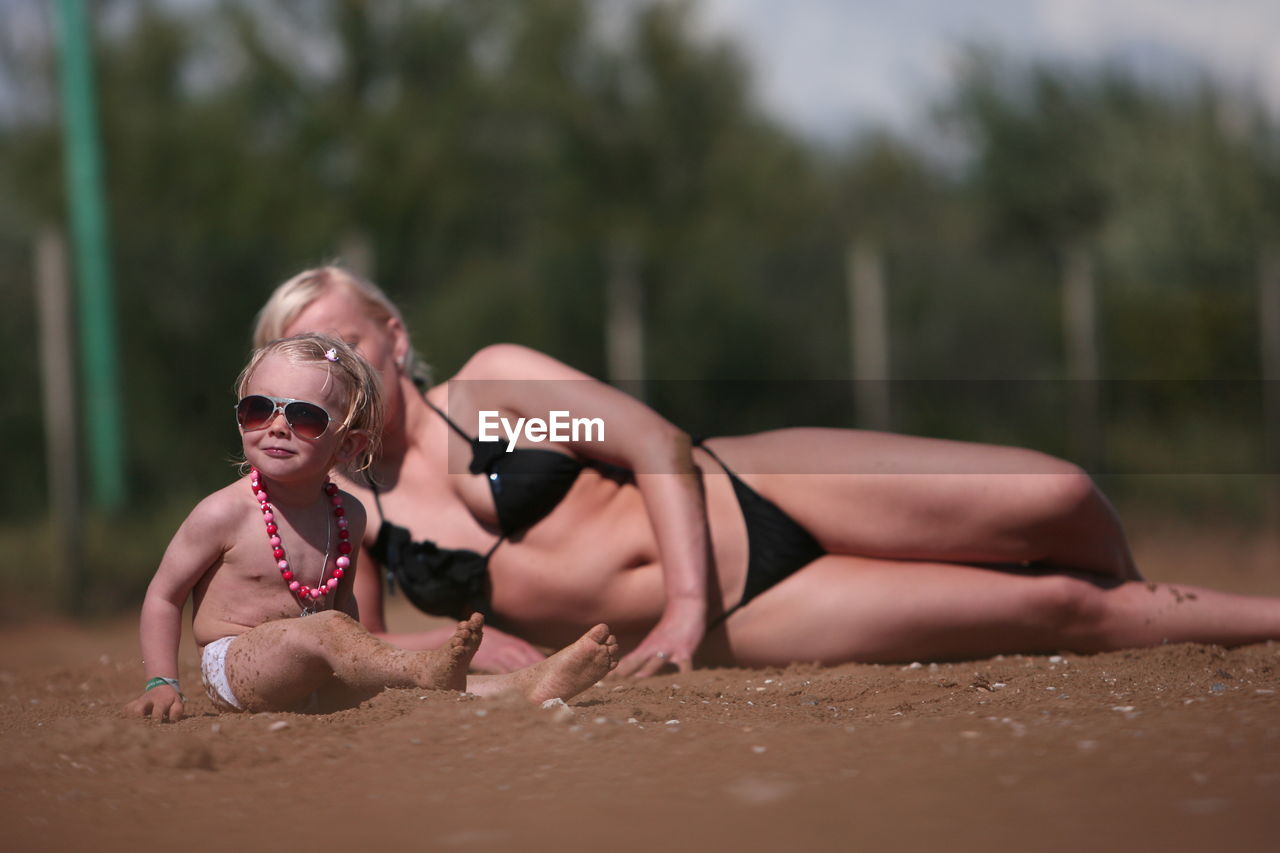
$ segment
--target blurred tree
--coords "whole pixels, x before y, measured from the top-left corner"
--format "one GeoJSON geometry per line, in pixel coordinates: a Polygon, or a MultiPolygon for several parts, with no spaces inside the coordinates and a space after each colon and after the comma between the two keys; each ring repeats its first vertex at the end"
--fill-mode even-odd
{"type": "Polygon", "coordinates": [[[859,141],[831,164],[837,220],[844,229],[851,360],[850,375],[855,381],[854,395],[860,427],[885,430],[891,428],[891,384],[895,324],[892,317],[893,293],[897,283],[888,263],[889,255],[915,251],[911,237],[930,230],[926,224],[934,215],[943,182],[917,151],[904,141],[879,132],[859,141]]]}
{"type": "MultiPolygon", "coordinates": [[[[894,426],[908,431],[1023,443],[1062,453],[1065,403],[1028,386],[977,385],[973,379],[1048,379],[1064,375],[1058,285],[1072,256],[1107,274],[1101,306],[1108,376],[1257,377],[1256,285],[1261,251],[1276,240],[1275,128],[1215,88],[1159,91],[1107,68],[1023,67],[977,59],[942,104],[948,121],[929,140],[871,132],[832,157],[804,145],[762,112],[748,66],[732,44],[699,35],[689,2],[595,3],[584,0],[431,0],[173,3],[113,0],[96,4],[102,116],[120,306],[131,463],[161,529],[195,497],[225,480],[236,443],[229,386],[245,355],[252,315],[276,281],[358,244],[367,246],[376,278],[401,304],[419,345],[448,374],[479,345],[506,338],[539,347],[597,375],[606,373],[606,283],[629,278],[637,285],[649,399],[681,425],[707,434],[803,423],[851,425],[845,260],[851,241],[873,246],[885,273],[893,377],[906,389],[894,401],[894,426]],[[959,127],[967,158],[936,158],[937,138],[959,127]]],[[[0,358],[21,366],[0,410],[7,445],[32,448],[41,442],[32,328],[31,251],[40,226],[64,218],[44,3],[10,0],[0,8],[0,358]]],[[[1138,407],[1109,402],[1109,440],[1116,456],[1149,466],[1185,445],[1168,424],[1188,413],[1238,461],[1259,445],[1256,424],[1208,411],[1190,390],[1161,387],[1138,407]]],[[[0,506],[18,520],[40,515],[43,495],[7,487],[0,506]]],[[[42,483],[40,452],[14,457],[9,483],[42,483]]]]}
{"type": "Polygon", "coordinates": [[[1034,64],[1024,75],[1010,74],[995,54],[971,51],[950,112],[968,131],[974,156],[973,179],[989,210],[996,237],[1056,254],[1061,272],[1061,303],[1065,372],[1069,385],[1069,409],[1073,424],[1075,459],[1095,471],[1102,458],[1101,404],[1098,381],[1103,377],[1098,326],[1096,269],[1097,237],[1114,205],[1114,186],[1105,180],[1106,134],[1112,128],[1108,79],[1098,88],[1064,71],[1034,64]]]}

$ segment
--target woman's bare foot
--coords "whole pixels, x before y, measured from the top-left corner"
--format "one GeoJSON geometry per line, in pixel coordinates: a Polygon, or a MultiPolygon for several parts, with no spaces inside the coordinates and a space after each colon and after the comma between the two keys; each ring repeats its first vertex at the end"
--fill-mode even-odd
{"type": "Polygon", "coordinates": [[[618,643],[606,624],[600,624],[592,628],[576,641],[545,660],[508,674],[488,676],[473,676],[467,683],[468,691],[483,696],[515,694],[535,703],[541,703],[553,698],[570,699],[593,685],[616,666],[620,657],[618,643]]]}
{"type": "Polygon", "coordinates": [[[483,633],[483,616],[477,612],[464,621],[458,623],[457,630],[448,643],[437,649],[422,653],[425,659],[424,674],[425,682],[419,686],[426,688],[462,691],[467,690],[467,672],[472,658],[481,644],[483,633]]]}

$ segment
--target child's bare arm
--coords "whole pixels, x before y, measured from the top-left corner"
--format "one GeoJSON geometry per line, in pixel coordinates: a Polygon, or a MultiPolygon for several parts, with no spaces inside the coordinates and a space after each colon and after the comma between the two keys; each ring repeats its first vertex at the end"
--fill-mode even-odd
{"type": "Polygon", "coordinates": [[[140,624],[140,637],[147,685],[140,697],[125,705],[126,714],[176,721],[184,715],[184,698],[176,685],[178,673],[178,651],[181,634],[182,609],[193,587],[224,553],[235,523],[231,504],[216,493],[196,507],[173,537],[149,586],[143,603],[140,624]]]}

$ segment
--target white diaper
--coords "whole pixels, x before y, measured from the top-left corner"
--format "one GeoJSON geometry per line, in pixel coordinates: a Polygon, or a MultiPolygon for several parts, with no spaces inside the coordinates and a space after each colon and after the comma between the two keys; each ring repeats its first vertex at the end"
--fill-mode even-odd
{"type": "Polygon", "coordinates": [[[225,662],[227,650],[237,636],[231,635],[215,640],[204,647],[201,662],[202,680],[208,696],[219,710],[244,710],[244,707],[235,696],[228,681],[225,662]]]}

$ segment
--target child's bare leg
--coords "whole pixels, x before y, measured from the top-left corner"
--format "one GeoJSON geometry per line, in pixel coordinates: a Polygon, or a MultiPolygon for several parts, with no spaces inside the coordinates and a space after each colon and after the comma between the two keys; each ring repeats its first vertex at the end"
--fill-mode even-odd
{"type": "Polygon", "coordinates": [[[484,696],[517,695],[536,703],[555,698],[569,699],[590,687],[615,667],[619,659],[618,643],[605,624],[594,627],[572,644],[546,659],[514,672],[500,675],[480,675],[467,677],[467,691],[484,696]]]}
{"type": "Polygon", "coordinates": [[[282,710],[299,707],[316,691],[342,687],[355,698],[368,697],[387,687],[465,690],[467,668],[481,640],[483,619],[478,613],[459,625],[452,639],[438,650],[406,651],[379,640],[351,618],[340,612],[329,611],[297,619],[283,619],[259,625],[237,638],[227,652],[227,675],[233,694],[249,711],[282,710]]]}

